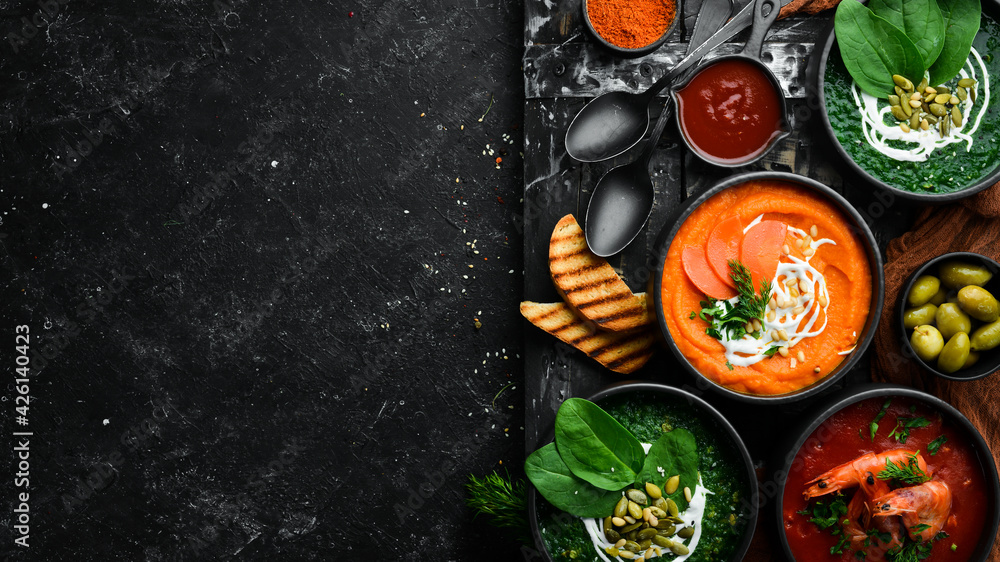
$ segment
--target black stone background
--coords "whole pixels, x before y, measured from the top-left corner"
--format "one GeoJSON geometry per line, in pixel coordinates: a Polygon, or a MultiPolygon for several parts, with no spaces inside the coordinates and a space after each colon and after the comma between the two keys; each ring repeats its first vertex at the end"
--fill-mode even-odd
{"type": "Polygon", "coordinates": [[[13,545],[13,451],[2,454],[1,558],[20,560],[520,560],[518,543],[463,507],[466,476],[508,469],[517,477],[525,450],[521,316],[516,312],[522,285],[521,192],[523,3],[498,0],[335,0],[331,2],[218,0],[0,0],[0,350],[2,443],[13,445],[12,431],[30,430],[30,549],[13,545]],[[30,327],[31,375],[29,425],[14,424],[14,326],[30,327]]]}

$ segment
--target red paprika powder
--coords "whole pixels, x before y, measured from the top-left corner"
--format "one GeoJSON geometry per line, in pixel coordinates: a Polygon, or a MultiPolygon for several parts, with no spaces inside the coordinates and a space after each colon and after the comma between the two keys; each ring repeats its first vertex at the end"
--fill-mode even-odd
{"type": "Polygon", "coordinates": [[[588,16],[594,29],[605,41],[621,48],[634,49],[645,47],[659,39],[666,32],[676,15],[676,0],[588,0],[587,5],[588,16]]]}

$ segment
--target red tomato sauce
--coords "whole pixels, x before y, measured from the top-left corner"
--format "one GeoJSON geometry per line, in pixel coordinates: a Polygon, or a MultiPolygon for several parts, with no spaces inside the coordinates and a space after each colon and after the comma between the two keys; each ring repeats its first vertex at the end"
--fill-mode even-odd
{"type": "Polygon", "coordinates": [[[772,139],[781,134],[784,117],[781,113],[781,102],[778,91],[761,68],[749,61],[729,58],[703,68],[685,87],[677,91],[677,106],[681,131],[693,149],[708,160],[735,165],[752,159],[767,149],[772,139]]]}
{"type": "MultiPolygon", "coordinates": [[[[858,561],[849,547],[842,555],[830,554],[830,549],[838,542],[829,529],[821,530],[808,520],[810,516],[797,513],[810,505],[802,496],[808,482],[824,472],[866,453],[876,453],[901,448],[920,451],[934,480],[944,480],[953,494],[952,512],[942,530],[950,536],[934,542],[930,557],[926,561],[965,561],[973,552],[983,534],[988,504],[985,477],[976,453],[964,440],[965,431],[925,403],[896,397],[881,420],[873,443],[870,437],[870,424],[885,402],[884,396],[863,401],[840,410],[814,432],[799,451],[788,475],[782,506],[784,532],[797,562],[815,562],[858,561]],[[924,416],[931,423],[927,427],[911,429],[905,444],[889,437],[896,425],[897,417],[911,417],[924,416]],[[942,434],[948,439],[933,456],[928,453],[928,444],[942,434]],[[915,413],[910,411],[910,406],[916,406],[915,413]]],[[[844,495],[847,500],[855,490],[847,490],[844,495]]]]}

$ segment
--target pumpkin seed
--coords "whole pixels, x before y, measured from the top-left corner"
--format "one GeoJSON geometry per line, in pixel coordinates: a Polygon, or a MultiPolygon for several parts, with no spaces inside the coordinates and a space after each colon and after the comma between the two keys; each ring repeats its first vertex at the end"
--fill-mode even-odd
{"type": "Polygon", "coordinates": [[[936,93],[929,93],[931,94],[927,94],[923,97],[923,101],[927,103],[933,103],[937,95],[936,93]]]}
{"type": "Polygon", "coordinates": [[[668,516],[668,518],[667,519],[673,523],[678,524],[680,524],[684,522],[680,517],[676,516],[668,516]]]}
{"type": "Polygon", "coordinates": [[[624,516],[627,512],[628,499],[623,496],[617,503],[613,511],[614,516],[620,518],[624,516]]]}
{"type": "Polygon", "coordinates": [[[645,493],[639,490],[635,489],[630,489],[626,491],[626,495],[628,499],[635,503],[640,505],[644,505],[648,503],[648,499],[645,493]]]}
{"type": "Polygon", "coordinates": [[[633,530],[626,534],[625,538],[628,540],[635,541],[638,531],[639,530],[633,530]]]}
{"type": "Polygon", "coordinates": [[[679,513],[678,506],[673,500],[668,498],[667,501],[667,511],[671,517],[678,517],[679,513]]]}
{"type": "Polygon", "coordinates": [[[890,109],[891,112],[896,119],[900,121],[904,121],[907,120],[907,116],[900,105],[893,105],[890,109]]]}
{"type": "Polygon", "coordinates": [[[636,519],[641,519],[642,515],[642,508],[635,502],[630,500],[628,503],[627,509],[630,515],[636,519]]]}
{"type": "Polygon", "coordinates": [[[938,122],[938,118],[930,114],[927,114],[922,117],[931,125],[936,125],[938,122]]]}
{"type": "Polygon", "coordinates": [[[650,548],[652,543],[650,539],[645,539],[638,542],[640,549],[644,551],[650,548]]]}
{"type": "Polygon", "coordinates": [[[942,117],[947,114],[947,110],[944,106],[940,104],[935,103],[929,105],[930,113],[934,114],[935,116],[942,117]]]}
{"type": "Polygon", "coordinates": [[[666,498],[661,497],[654,500],[653,505],[653,506],[658,508],[661,510],[665,511],[667,508],[666,498]]]}
{"type": "Polygon", "coordinates": [[[914,108],[916,108],[921,107],[922,103],[918,100],[910,100],[908,103],[909,107],[914,108]]]}
{"type": "Polygon", "coordinates": [[[892,94],[888,95],[888,100],[891,106],[892,105],[899,105],[900,103],[900,97],[896,95],[892,94]]]}
{"type": "Polygon", "coordinates": [[[667,520],[659,521],[655,528],[657,528],[659,534],[663,536],[672,536],[675,532],[675,525],[671,522],[667,520]]]}
{"type": "Polygon", "coordinates": [[[658,534],[658,530],[654,528],[650,528],[640,531],[636,536],[641,540],[645,540],[650,539],[658,534]]]}
{"type": "Polygon", "coordinates": [[[913,108],[907,103],[905,103],[901,105],[901,109],[902,109],[907,118],[912,114],[913,110],[913,108]]]}
{"type": "Polygon", "coordinates": [[[660,535],[657,535],[651,539],[653,543],[657,545],[662,547],[669,548],[673,546],[674,542],[668,538],[660,535]]]}
{"type": "Polygon", "coordinates": [[[892,76],[893,82],[898,86],[904,89],[913,90],[913,85],[911,81],[900,75],[897,74],[892,76]]]}
{"type": "Polygon", "coordinates": [[[957,96],[961,101],[965,101],[968,97],[968,93],[966,89],[965,88],[961,86],[957,88],[957,96]]]}
{"type": "Polygon", "coordinates": [[[678,543],[674,543],[670,548],[673,553],[679,555],[686,555],[690,553],[690,550],[685,545],[678,543]]]}
{"type": "Polygon", "coordinates": [[[679,486],[679,475],[674,475],[667,480],[665,487],[665,492],[667,496],[671,495],[676,492],[676,491],[679,486]]]}
{"type": "Polygon", "coordinates": [[[911,116],[908,124],[910,129],[915,129],[919,127],[920,118],[918,114],[911,115],[911,116]]]}
{"type": "Polygon", "coordinates": [[[650,483],[646,483],[645,486],[646,491],[649,497],[653,498],[654,500],[662,497],[662,492],[660,488],[654,484],[650,483]]]}
{"type": "Polygon", "coordinates": [[[667,512],[656,506],[652,506],[648,509],[650,509],[652,515],[658,518],[663,518],[667,517],[667,512]]]}
{"type": "Polygon", "coordinates": [[[627,541],[624,546],[624,549],[632,552],[636,553],[640,551],[638,543],[634,541],[627,541]]]}
{"type": "Polygon", "coordinates": [[[692,537],[694,533],[695,529],[692,527],[684,527],[677,532],[677,535],[682,538],[687,539],[692,537]]]}
{"type": "Polygon", "coordinates": [[[947,137],[950,129],[950,120],[944,119],[939,123],[939,130],[941,137],[947,137]]]}
{"type": "Polygon", "coordinates": [[[961,112],[959,108],[956,106],[951,109],[951,115],[954,126],[959,127],[962,125],[963,117],[961,112]]]}
{"type": "Polygon", "coordinates": [[[938,87],[934,89],[937,94],[951,94],[950,89],[944,86],[938,86],[938,87]]]}
{"type": "Polygon", "coordinates": [[[604,531],[605,537],[609,542],[613,542],[624,541],[618,531],[613,529],[604,531]]]}
{"type": "Polygon", "coordinates": [[[896,94],[902,98],[907,97],[907,93],[903,89],[898,86],[894,86],[894,90],[896,94]]]}
{"type": "Polygon", "coordinates": [[[973,102],[975,102],[977,98],[977,91],[975,88],[971,88],[973,89],[970,89],[970,97],[973,102]]]}
{"type": "Polygon", "coordinates": [[[620,530],[620,534],[626,535],[635,531],[641,527],[642,523],[638,522],[625,526],[620,530]]]}
{"type": "Polygon", "coordinates": [[[932,100],[937,104],[946,104],[950,100],[951,96],[950,94],[942,93],[935,96],[932,100]]]}
{"type": "Polygon", "coordinates": [[[928,81],[926,77],[922,79],[917,88],[917,90],[922,91],[928,86],[928,81]]]}
{"type": "Polygon", "coordinates": [[[959,79],[958,85],[964,88],[971,88],[976,84],[975,80],[969,78],[959,79]]]}

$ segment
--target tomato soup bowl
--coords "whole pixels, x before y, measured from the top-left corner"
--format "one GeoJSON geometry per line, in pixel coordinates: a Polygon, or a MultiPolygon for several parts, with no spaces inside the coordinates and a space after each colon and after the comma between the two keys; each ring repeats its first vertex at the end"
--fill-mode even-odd
{"type": "MultiPolygon", "coordinates": [[[[934,478],[944,480],[953,491],[952,510],[956,523],[949,522],[943,530],[953,536],[936,542],[930,560],[964,560],[981,562],[989,556],[1000,522],[1000,482],[993,456],[985,440],[973,424],[959,411],[943,400],[913,388],[886,384],[866,383],[840,391],[790,427],[802,428],[786,436],[776,449],[771,465],[776,468],[769,476],[769,483],[761,486],[774,490],[772,497],[761,501],[771,501],[772,514],[784,556],[787,560],[809,560],[838,561],[842,558],[827,554],[836,539],[828,532],[808,522],[808,516],[796,513],[806,505],[802,493],[804,485],[824,472],[860,454],[899,448],[919,450],[934,478]],[[898,443],[891,435],[898,414],[905,416],[928,416],[931,422],[928,427],[912,429],[906,443],[898,443]],[[870,438],[870,424],[890,398],[889,408],[880,419],[875,438],[870,438]],[[931,456],[928,444],[939,436],[948,438],[931,456]],[[964,522],[963,528],[952,533],[958,521],[964,522]],[[954,553],[949,550],[952,541],[958,546],[954,553]]],[[[857,560],[848,549],[844,549],[843,560],[857,560]]]]}
{"type": "MultiPolygon", "coordinates": [[[[731,552],[729,556],[718,560],[736,562],[742,560],[751,543],[758,519],[758,482],[753,462],[745,444],[730,422],[721,413],[702,398],[682,389],[647,381],[623,381],[603,388],[587,398],[605,409],[642,441],[647,430],[642,428],[644,411],[659,408],[667,408],[675,427],[683,427],[691,431],[699,442],[699,469],[709,491],[718,486],[710,497],[717,501],[732,502],[732,505],[709,505],[721,514],[735,513],[739,517],[720,547],[731,552]],[[739,498],[733,496],[733,490],[739,490],[739,498]],[[707,451],[706,442],[711,442],[711,451],[707,451]],[[617,416],[616,412],[626,412],[624,416],[617,416]],[[732,487],[723,491],[723,484],[732,487]]],[[[549,552],[553,548],[567,549],[578,545],[572,539],[581,533],[586,535],[579,518],[553,508],[529,482],[527,495],[529,523],[537,551],[522,550],[526,559],[542,559],[548,562],[555,562],[570,559],[559,555],[565,551],[549,552]]],[[[576,560],[600,561],[588,537],[582,546],[587,551],[577,553],[576,560]]],[[[710,540],[711,525],[727,528],[731,525],[722,515],[715,523],[706,522],[702,540],[710,540]]],[[[554,431],[550,430],[538,445],[540,447],[554,440],[554,431]]],[[[704,544],[709,547],[718,545],[704,544]]]]}
{"type": "MultiPolygon", "coordinates": [[[[859,362],[872,340],[882,311],[885,285],[881,256],[873,235],[861,216],[847,200],[832,189],[810,178],[784,172],[753,172],[730,177],[699,195],[691,197],[681,205],[667,221],[656,242],[656,270],[649,282],[654,310],[665,343],[680,364],[694,379],[695,385],[701,390],[708,390],[739,401],[762,405],[786,404],[817,395],[833,385],[859,362]],[[665,270],[675,271],[677,267],[670,250],[687,220],[704,205],[710,210],[715,195],[734,196],[739,192],[726,193],[744,185],[782,185],[808,197],[805,201],[821,202],[824,209],[838,217],[837,227],[850,237],[857,254],[853,259],[866,261],[867,269],[857,265],[869,281],[860,293],[869,295],[862,301],[850,305],[859,307],[856,316],[867,309],[863,322],[855,318],[856,326],[853,330],[854,344],[853,348],[810,358],[824,365],[818,374],[801,373],[803,379],[813,379],[793,389],[788,382],[776,384],[782,388],[775,392],[768,390],[765,380],[757,391],[717,382],[726,374],[710,376],[700,371],[695,363],[704,363],[708,352],[699,352],[697,345],[708,345],[703,342],[692,342],[685,338],[694,334],[696,327],[678,328],[678,335],[672,333],[670,324],[680,324],[684,319],[667,320],[668,311],[673,309],[674,292],[683,291],[678,298],[698,304],[693,295],[698,289],[687,279],[672,279],[665,290],[665,270]],[[688,357],[684,350],[688,349],[694,359],[688,357]]],[[[725,357],[720,343],[717,359],[720,365],[725,357]]],[[[691,320],[690,313],[697,311],[684,309],[682,314],[691,320]]],[[[783,374],[774,374],[775,380],[782,380],[783,374]]],[[[709,365],[709,370],[722,371],[718,367],[709,365]]],[[[791,353],[794,357],[797,352],[793,346],[791,353]]],[[[778,360],[776,356],[762,361],[778,360]]],[[[713,212],[702,210],[702,215],[713,212]]]]}
{"type": "Polygon", "coordinates": [[[904,317],[908,307],[906,302],[907,296],[917,279],[924,275],[938,276],[938,266],[947,261],[966,262],[973,265],[982,265],[994,275],[983,287],[995,296],[1000,295],[1000,263],[980,254],[971,252],[952,252],[931,259],[915,270],[903,285],[897,301],[896,321],[897,333],[904,356],[916,362],[929,372],[944,379],[959,381],[970,381],[986,377],[1000,369],[1000,348],[981,352],[980,359],[973,365],[951,373],[946,373],[938,368],[936,361],[925,361],[918,357],[911,344],[910,339],[911,330],[907,330],[904,325],[904,317]]]}
{"type": "MultiPolygon", "coordinates": [[[[808,82],[815,85],[823,129],[839,158],[858,177],[883,190],[889,195],[932,204],[940,204],[968,197],[989,187],[1000,180],[1000,162],[995,149],[984,149],[992,152],[957,161],[951,166],[969,175],[956,180],[957,171],[936,172],[940,177],[939,183],[956,186],[954,190],[931,192],[915,185],[916,178],[926,176],[927,172],[908,162],[894,162],[869,146],[859,132],[841,116],[835,113],[844,102],[837,94],[850,86],[850,81],[842,64],[832,19],[827,33],[818,39],[807,68],[808,82]],[[845,142],[854,145],[845,149],[845,142]]],[[[985,56],[993,50],[987,46],[1000,38],[1000,2],[983,2],[982,26],[973,45],[985,56]]],[[[977,133],[979,146],[990,145],[989,140],[996,136],[996,128],[1000,126],[1000,114],[995,106],[997,97],[991,94],[990,107],[977,133]]],[[[935,150],[930,159],[937,160],[945,153],[957,152],[960,158],[967,145],[963,142],[935,150]]],[[[990,67],[991,91],[997,89],[996,77],[1000,75],[1000,61],[994,55],[988,63],[990,67]]]]}

